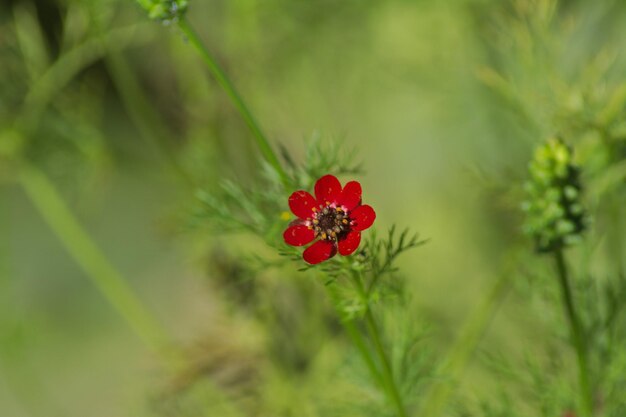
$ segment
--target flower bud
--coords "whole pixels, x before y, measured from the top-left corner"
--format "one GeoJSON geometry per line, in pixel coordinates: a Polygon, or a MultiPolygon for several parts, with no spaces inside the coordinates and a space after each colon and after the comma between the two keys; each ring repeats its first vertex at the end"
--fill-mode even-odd
{"type": "Polygon", "coordinates": [[[161,22],[166,25],[178,22],[184,15],[188,6],[188,0],[158,0],[151,5],[148,11],[150,18],[161,22]]]}
{"type": "Polygon", "coordinates": [[[535,240],[537,250],[541,252],[550,251],[580,242],[581,234],[585,228],[586,217],[580,199],[582,192],[579,177],[579,169],[575,166],[571,149],[559,139],[553,137],[536,150],[534,157],[529,164],[530,179],[524,185],[528,198],[522,205],[522,209],[526,213],[525,232],[532,236],[535,240]]]}

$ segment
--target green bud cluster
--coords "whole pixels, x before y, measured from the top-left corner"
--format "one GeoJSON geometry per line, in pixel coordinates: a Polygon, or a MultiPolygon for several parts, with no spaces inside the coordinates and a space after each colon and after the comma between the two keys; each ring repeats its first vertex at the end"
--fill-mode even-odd
{"type": "Polygon", "coordinates": [[[188,5],[188,0],[158,0],[149,6],[148,12],[150,18],[161,22],[165,24],[169,24],[177,22],[183,17],[186,12],[188,5]]]}
{"type": "Polygon", "coordinates": [[[534,157],[529,164],[530,179],[526,182],[525,187],[528,197],[522,207],[526,213],[525,232],[535,239],[537,250],[541,252],[552,251],[575,243],[581,240],[581,234],[585,228],[586,219],[585,212],[581,203],[581,188],[578,169],[573,162],[572,150],[559,139],[553,138],[536,149],[534,157]]]}

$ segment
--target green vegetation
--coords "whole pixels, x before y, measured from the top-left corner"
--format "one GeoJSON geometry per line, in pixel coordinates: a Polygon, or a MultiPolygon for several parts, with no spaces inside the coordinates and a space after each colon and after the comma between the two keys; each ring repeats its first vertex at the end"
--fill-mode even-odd
{"type": "Polygon", "coordinates": [[[264,416],[333,417],[365,416],[430,417],[625,417],[626,403],[626,3],[608,0],[293,1],[285,0],[9,0],[0,7],[0,416],[42,416],[225,417],[264,416]]]}

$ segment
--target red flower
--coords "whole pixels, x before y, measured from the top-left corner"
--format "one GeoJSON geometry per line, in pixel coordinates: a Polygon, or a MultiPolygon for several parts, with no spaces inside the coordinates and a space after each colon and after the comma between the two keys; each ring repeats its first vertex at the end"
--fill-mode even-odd
{"type": "Polygon", "coordinates": [[[362,231],[370,227],[374,222],[376,215],[372,207],[368,205],[361,205],[361,185],[355,181],[350,181],[343,188],[337,178],[332,175],[325,175],[318,180],[315,185],[315,199],[309,192],[301,190],[293,193],[289,198],[289,206],[298,219],[292,223],[283,234],[286,243],[293,246],[303,246],[317,240],[303,252],[303,259],[310,264],[316,264],[332,258],[338,252],[345,256],[352,254],[360,244],[362,231]]]}

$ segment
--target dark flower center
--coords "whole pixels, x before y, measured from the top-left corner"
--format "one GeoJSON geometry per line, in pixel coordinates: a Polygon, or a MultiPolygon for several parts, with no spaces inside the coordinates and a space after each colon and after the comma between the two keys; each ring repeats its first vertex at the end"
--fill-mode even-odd
{"type": "Polygon", "coordinates": [[[349,232],[350,226],[350,219],[347,213],[338,207],[336,208],[330,206],[326,206],[315,214],[312,221],[312,225],[316,237],[319,237],[323,240],[337,240],[345,236],[349,232]]]}

